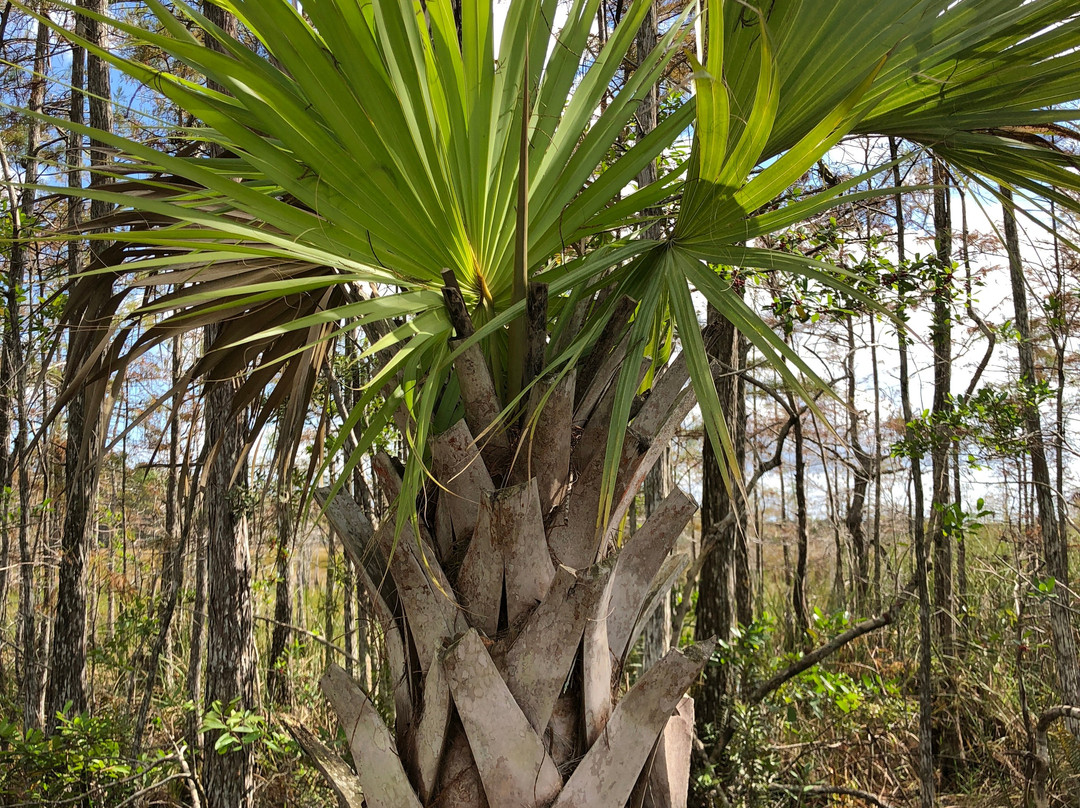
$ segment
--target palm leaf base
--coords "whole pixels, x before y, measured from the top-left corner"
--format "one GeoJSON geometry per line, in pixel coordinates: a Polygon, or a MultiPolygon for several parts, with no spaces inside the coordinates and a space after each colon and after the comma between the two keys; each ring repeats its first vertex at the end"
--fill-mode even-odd
{"type": "MultiPolygon", "coordinates": [[[[532,401],[543,401],[511,467],[506,440],[476,441],[472,433],[485,434],[491,406],[477,408],[466,393],[467,416],[432,442],[432,467],[439,486],[431,486],[418,522],[396,535],[392,518],[376,529],[347,495],[320,492],[328,519],[352,557],[382,628],[394,684],[395,722],[389,729],[371,700],[341,668],[331,667],[321,682],[348,738],[364,802],[369,808],[523,806],[611,808],[686,806],[694,704],[686,694],[712,653],[712,642],[671,651],[617,699],[628,655],[653,610],[687,562],[673,547],[697,507],[690,497],[675,490],[635,534],[617,543],[617,529],[645,475],[692,403],[684,364],[677,359],[653,385],[653,393],[639,405],[627,429],[610,517],[598,529],[603,457],[611,418],[611,372],[601,371],[579,388],[572,373],[553,386],[538,385],[532,401]]],[[[383,453],[374,462],[381,484],[394,496],[402,486],[397,463],[383,453]]],[[[343,802],[355,804],[355,784],[337,783],[343,802]]]]}

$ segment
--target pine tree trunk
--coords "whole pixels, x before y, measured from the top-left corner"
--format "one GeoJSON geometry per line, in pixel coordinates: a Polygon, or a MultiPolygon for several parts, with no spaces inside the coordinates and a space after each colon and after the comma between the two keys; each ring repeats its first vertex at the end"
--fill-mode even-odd
{"type": "MultiPolygon", "coordinates": [[[[211,449],[211,459],[206,477],[205,498],[207,529],[207,621],[205,705],[227,714],[231,710],[249,710],[255,706],[255,658],[251,588],[251,570],[246,509],[246,464],[243,459],[244,423],[234,412],[234,380],[209,381],[205,397],[206,443],[211,449]]],[[[254,748],[248,745],[221,755],[213,749],[219,734],[209,732],[203,764],[203,780],[208,808],[240,808],[254,804],[254,748]]],[[[208,328],[207,340],[215,337],[208,328]]]]}
{"type": "MultiPolygon", "coordinates": [[[[707,441],[703,450],[702,552],[708,554],[700,573],[696,611],[696,636],[700,639],[715,635],[721,642],[729,640],[736,621],[734,575],[738,520],[725,519],[736,508],[737,486],[733,480],[725,481],[720,464],[726,460],[719,457],[707,441]]],[[[718,359],[723,369],[716,387],[720,402],[729,415],[727,428],[738,451],[743,444],[739,439],[738,335],[735,327],[710,307],[708,314],[710,322],[719,324],[718,359]]],[[[729,663],[722,663],[708,668],[696,707],[696,718],[700,735],[707,725],[722,726],[729,708],[734,684],[729,663]]]]}
{"type": "MultiPolygon", "coordinates": [[[[255,657],[250,555],[246,509],[247,469],[244,453],[245,426],[240,415],[234,412],[235,379],[214,379],[207,383],[204,405],[206,445],[211,448],[205,480],[206,541],[206,656],[204,704],[208,710],[216,707],[226,714],[233,710],[251,710],[255,705],[255,657]]],[[[214,747],[220,734],[208,733],[202,776],[208,808],[243,808],[254,804],[254,749],[249,745],[219,755],[214,747]]],[[[203,0],[202,11],[210,21],[234,37],[238,28],[235,17],[209,0],[203,0]]],[[[209,347],[217,336],[214,326],[205,330],[205,344],[209,347]]],[[[207,40],[207,47],[220,50],[218,42],[207,40]]]]}
{"type": "MultiPolygon", "coordinates": [[[[809,611],[806,598],[806,582],[808,559],[808,510],[806,494],[805,470],[806,466],[804,432],[801,417],[793,424],[796,515],[796,558],[791,591],[794,631],[792,650],[806,643],[809,626],[809,611]]],[[[789,393],[789,404],[791,411],[795,412],[795,401],[789,393]]]]}
{"type": "Polygon", "coordinates": [[[845,521],[846,528],[851,539],[855,557],[854,588],[856,610],[861,614],[865,613],[870,605],[866,602],[869,583],[869,554],[865,532],[864,511],[869,486],[874,470],[872,460],[859,440],[859,416],[855,398],[855,359],[856,349],[852,315],[847,315],[846,320],[847,344],[847,358],[845,365],[848,388],[847,394],[848,414],[848,441],[855,459],[854,478],[845,521]]]}
{"type": "MultiPolygon", "coordinates": [[[[86,568],[91,538],[96,531],[93,522],[98,480],[98,465],[104,416],[105,388],[102,380],[79,386],[67,409],[67,437],[64,490],[66,498],[58,570],[57,608],[54,617],[50,653],[46,724],[48,731],[55,729],[57,712],[67,711],[69,715],[84,712],[88,707],[86,689],[87,617],[86,568]]],[[[69,383],[91,357],[101,330],[109,325],[107,309],[103,306],[85,312],[81,321],[71,325],[65,371],[65,387],[75,387],[69,383]]],[[[89,56],[86,75],[91,125],[106,126],[112,120],[106,111],[111,103],[108,70],[102,70],[100,58],[89,56]]],[[[87,18],[83,23],[87,39],[96,43],[103,42],[104,29],[87,18]]],[[[104,11],[104,0],[83,0],[78,6],[93,11],[104,11]]],[[[100,175],[93,173],[91,179],[100,179],[100,175]]]]}

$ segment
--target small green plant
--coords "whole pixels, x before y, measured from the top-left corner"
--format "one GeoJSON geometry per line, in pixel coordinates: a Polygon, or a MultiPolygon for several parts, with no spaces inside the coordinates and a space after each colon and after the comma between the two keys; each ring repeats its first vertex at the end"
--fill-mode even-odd
{"type": "Polygon", "coordinates": [[[0,721],[0,794],[39,794],[46,803],[82,794],[99,793],[114,786],[120,786],[150,768],[152,761],[131,759],[125,756],[121,741],[127,730],[106,717],[83,714],[69,715],[70,703],[58,714],[56,731],[50,736],[35,727],[24,731],[13,721],[0,721]]]}
{"type": "Polygon", "coordinates": [[[235,699],[224,709],[221,701],[214,701],[208,711],[203,715],[199,732],[219,732],[213,743],[213,750],[220,754],[226,754],[242,747],[258,743],[271,753],[279,755],[296,755],[299,751],[297,746],[289,734],[273,729],[264,717],[250,710],[239,709],[239,699],[235,699]]]}

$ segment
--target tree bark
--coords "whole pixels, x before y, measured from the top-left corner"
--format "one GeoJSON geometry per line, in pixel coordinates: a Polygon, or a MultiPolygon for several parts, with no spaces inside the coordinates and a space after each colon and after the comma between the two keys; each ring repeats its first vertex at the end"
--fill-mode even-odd
{"type": "MultiPolygon", "coordinates": [[[[291,700],[292,692],[285,657],[285,651],[290,639],[290,626],[292,622],[292,611],[289,561],[291,556],[294,540],[294,521],[286,484],[280,483],[275,508],[277,531],[274,548],[275,556],[275,598],[273,631],[267,661],[267,691],[271,703],[286,704],[291,700]]],[[[353,654],[346,635],[346,660],[353,654]]]]}
{"type": "MultiPolygon", "coordinates": [[[[17,540],[19,555],[19,590],[16,653],[16,668],[24,729],[39,728],[43,722],[42,700],[47,670],[43,659],[44,637],[40,636],[33,582],[34,553],[29,540],[30,490],[32,483],[28,470],[27,436],[30,426],[27,397],[27,367],[22,337],[24,326],[19,295],[27,282],[28,267],[24,225],[33,214],[34,192],[24,189],[20,195],[16,194],[14,172],[5,152],[0,148],[4,181],[7,191],[12,240],[7,269],[4,317],[5,322],[4,343],[6,387],[5,414],[10,413],[16,420],[10,455],[6,453],[11,427],[10,420],[4,437],[5,467],[0,484],[11,484],[15,490],[14,470],[18,466],[17,496],[18,500],[17,540]]],[[[40,125],[32,120],[27,123],[27,151],[24,161],[24,174],[30,183],[37,175],[40,125]]],[[[35,41],[34,76],[42,76],[46,68],[49,28],[39,24],[35,41]]],[[[32,110],[41,111],[44,98],[44,78],[32,79],[28,104],[32,110]]],[[[0,563],[7,567],[9,551],[6,517],[8,505],[4,503],[4,557],[0,563]]],[[[2,594],[6,606],[7,593],[5,568],[2,594]]]]}
{"type": "MultiPolygon", "coordinates": [[[[735,562],[737,533],[745,528],[736,499],[743,481],[731,480],[725,482],[720,465],[725,459],[719,458],[708,440],[703,442],[703,464],[702,546],[713,546],[702,567],[698,585],[696,637],[700,639],[715,636],[723,643],[729,639],[735,624],[735,562]]],[[[708,316],[711,324],[719,323],[719,336],[717,354],[722,370],[717,382],[717,391],[721,405],[727,414],[727,428],[737,452],[736,462],[741,466],[745,449],[742,437],[740,412],[739,341],[735,326],[710,307],[708,316]]],[[[721,726],[730,707],[734,684],[730,661],[708,667],[695,708],[695,719],[701,735],[706,725],[721,726]]]]}
{"type": "MultiPolygon", "coordinates": [[[[207,596],[205,704],[208,709],[216,705],[226,714],[231,710],[252,710],[255,706],[255,659],[250,554],[248,536],[246,494],[247,475],[244,455],[245,425],[234,405],[235,379],[209,379],[204,399],[205,439],[209,451],[205,490],[207,529],[207,596]]],[[[221,755],[212,750],[218,734],[211,732],[203,764],[203,784],[206,791],[208,808],[243,808],[254,804],[254,749],[250,744],[221,755]]],[[[236,18],[208,0],[203,0],[203,12],[210,21],[234,37],[237,32],[236,18]]],[[[218,336],[217,327],[207,327],[205,337],[208,348],[218,336]]],[[[207,46],[220,51],[221,47],[214,41],[207,41],[207,46]]]]}
{"type": "MultiPolygon", "coordinates": [[[[929,589],[928,562],[925,535],[925,510],[921,468],[922,454],[917,447],[912,451],[911,466],[911,477],[913,496],[913,510],[912,527],[919,605],[919,658],[918,681],[919,705],[919,756],[920,808],[934,808],[936,800],[936,786],[933,747],[933,701],[931,675],[932,635],[932,616],[929,589]]],[[[902,411],[909,441],[914,437],[911,425],[914,418],[910,399],[907,336],[902,332],[898,334],[899,358],[899,375],[902,411]]],[[[903,271],[906,258],[905,223],[901,193],[902,181],[898,162],[893,169],[894,183],[898,191],[895,198],[898,267],[903,271]]],[[[890,155],[895,162],[898,156],[898,147],[895,139],[890,138],[890,155]]],[[[906,300],[902,294],[898,306],[898,317],[904,318],[906,310],[906,300]]]]}
{"type": "MultiPolygon", "coordinates": [[[[248,544],[246,466],[243,458],[245,425],[234,411],[234,379],[208,381],[205,399],[205,437],[210,456],[205,488],[207,535],[207,621],[205,706],[208,710],[216,706],[226,716],[231,710],[249,710],[255,708],[255,656],[251,591],[251,564],[248,544]]],[[[209,733],[202,778],[209,808],[239,808],[254,805],[254,748],[248,745],[221,755],[213,750],[218,733],[209,733]]]]}
{"type": "Polygon", "coordinates": [[[852,315],[848,315],[845,320],[848,350],[845,365],[848,387],[847,395],[848,413],[848,441],[855,459],[853,470],[854,479],[845,519],[845,525],[852,542],[855,557],[854,588],[856,610],[861,612],[868,607],[867,598],[869,583],[869,554],[865,532],[864,513],[868,489],[874,473],[874,463],[859,440],[859,417],[855,396],[855,358],[856,350],[852,315]]]}
{"type": "MultiPolygon", "coordinates": [[[[796,561],[792,578],[791,599],[794,627],[793,636],[789,638],[789,650],[793,650],[805,643],[809,626],[809,614],[806,597],[806,583],[808,556],[808,520],[805,473],[805,449],[802,419],[798,418],[793,426],[794,450],[794,466],[796,509],[796,561]]],[[[789,406],[793,412],[796,406],[793,397],[789,395],[789,406]]]]}
{"type": "MultiPolygon", "coordinates": [[[[1035,385],[1039,383],[1027,306],[1027,293],[1014,209],[1010,191],[1002,188],[1004,227],[1015,313],[1014,322],[1017,330],[1021,385],[1025,392],[1024,414],[1027,438],[1027,447],[1031,460],[1031,476],[1034,486],[1047,575],[1055,580],[1053,590],[1049,593],[1051,634],[1060,691],[1065,702],[1080,705],[1080,666],[1073,623],[1067,539],[1064,528],[1058,521],[1054,492],[1047,461],[1040,412],[1032,396],[1035,385]]],[[[1080,722],[1069,720],[1070,729],[1075,735],[1080,727],[1080,722]]]]}
{"type": "MultiPolygon", "coordinates": [[[[67,409],[67,438],[64,487],[66,498],[58,571],[57,607],[53,623],[46,727],[50,732],[56,728],[56,713],[66,710],[70,716],[88,710],[86,687],[87,617],[86,567],[91,539],[96,532],[93,523],[98,481],[103,425],[106,420],[104,380],[80,384],[67,409]]],[[[71,324],[65,370],[65,387],[75,387],[70,381],[92,357],[99,336],[109,324],[110,313],[107,301],[87,307],[78,323],[71,324]]],[[[107,68],[103,69],[100,58],[88,54],[86,75],[90,106],[90,125],[101,127],[111,126],[111,93],[107,68]]],[[[104,30],[87,18],[83,23],[87,40],[104,45],[104,30]]],[[[105,0],[83,0],[78,6],[100,13],[105,10],[105,0]]],[[[91,181],[101,176],[92,172],[91,181]]]]}
{"type": "Polygon", "coordinates": [[[937,263],[933,291],[933,319],[931,329],[931,342],[934,354],[933,369],[934,385],[931,434],[932,498],[929,521],[933,546],[934,604],[943,670],[941,685],[944,709],[940,719],[936,752],[943,790],[955,789],[962,755],[957,712],[957,685],[954,671],[956,660],[952,537],[945,527],[945,512],[954,506],[949,468],[952,450],[952,429],[947,424],[953,407],[951,390],[952,372],[952,321],[953,275],[951,207],[948,175],[940,158],[933,155],[933,179],[935,187],[933,195],[934,238],[937,263]]]}
{"type": "MultiPolygon", "coordinates": [[[[533,445],[535,468],[551,469],[572,449],[560,473],[561,504],[545,517],[537,478],[511,483],[489,468],[468,426],[469,414],[433,440],[431,500],[445,498],[450,524],[435,509],[420,509],[418,520],[395,532],[395,519],[387,518],[378,529],[343,490],[326,507],[326,515],[355,565],[369,598],[371,619],[381,630],[396,713],[393,739],[371,700],[336,666],[323,680],[351,746],[366,800],[373,805],[423,805],[472,808],[500,805],[588,805],[592,808],[623,808],[639,782],[668,800],[653,805],[685,804],[689,772],[689,739],[673,727],[690,728],[685,711],[672,715],[712,653],[710,640],[685,652],[670,651],[619,701],[617,695],[627,658],[649,615],[687,561],[668,554],[697,506],[686,494],[674,491],[620,548],[610,542],[651,467],[693,404],[683,364],[676,361],[661,371],[652,395],[631,418],[612,513],[595,531],[601,488],[600,462],[585,442],[573,443],[570,411],[550,439],[533,445]],[[663,766],[647,767],[653,749],[663,766]]],[[[381,486],[393,497],[402,484],[395,463],[381,455],[375,465],[381,486]]],[[[601,408],[584,427],[585,432],[606,431],[611,416],[601,408]]],[[[627,344],[616,341],[613,367],[639,358],[625,356],[627,344]]]]}

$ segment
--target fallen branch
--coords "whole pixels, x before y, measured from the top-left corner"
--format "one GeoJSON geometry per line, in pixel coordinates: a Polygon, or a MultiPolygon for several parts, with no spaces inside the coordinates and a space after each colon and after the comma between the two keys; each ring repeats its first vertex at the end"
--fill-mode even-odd
{"type": "Polygon", "coordinates": [[[1080,707],[1065,705],[1059,705],[1050,708],[1043,712],[1036,726],[1035,737],[1035,757],[1033,775],[1033,795],[1035,808],[1048,808],[1049,803],[1046,791],[1046,782],[1049,772],[1049,751],[1048,732],[1050,725],[1059,719],[1064,718],[1080,720],[1080,707]]]}
{"type": "Polygon", "coordinates": [[[254,615],[254,619],[260,621],[268,623],[272,625],[282,626],[292,631],[302,635],[319,644],[339,654],[344,658],[351,661],[355,664],[363,666],[364,661],[347,653],[344,649],[323,637],[311,631],[299,626],[289,623],[280,622],[273,618],[260,615],[254,615]]]}
{"type": "Polygon", "coordinates": [[[324,777],[337,797],[340,808],[360,808],[363,804],[363,796],[358,777],[341,758],[325,745],[311,732],[299,722],[287,717],[279,718],[294,739],[324,777]]]}
{"type": "MultiPolygon", "coordinates": [[[[913,595],[917,583],[914,579],[905,586],[886,610],[879,615],[862,621],[823,645],[803,655],[789,666],[753,689],[742,701],[747,706],[755,705],[784,684],[808,669],[816,665],[846,645],[862,636],[892,623],[900,610],[913,595]]],[[[710,758],[714,763],[718,760],[734,733],[734,724],[729,720],[710,758]]]]}
{"type": "Polygon", "coordinates": [[[846,796],[858,798],[878,808],[892,808],[892,806],[873,794],[854,788],[813,785],[805,786],[774,784],[769,789],[797,795],[846,796]]]}
{"type": "Polygon", "coordinates": [[[191,773],[182,771],[168,776],[146,787],[135,792],[131,796],[116,804],[116,808],[122,808],[135,802],[148,794],[157,790],[169,782],[181,779],[187,779],[191,777],[191,773]]]}

